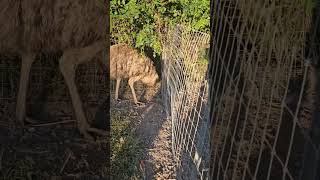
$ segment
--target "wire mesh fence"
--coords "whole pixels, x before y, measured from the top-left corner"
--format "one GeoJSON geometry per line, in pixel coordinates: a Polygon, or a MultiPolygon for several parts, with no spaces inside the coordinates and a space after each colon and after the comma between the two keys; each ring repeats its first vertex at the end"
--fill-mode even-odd
{"type": "MultiPolygon", "coordinates": [[[[39,105],[49,111],[53,118],[61,120],[62,119],[69,120],[74,119],[71,99],[68,88],[60,71],[58,61],[60,56],[56,54],[40,54],[35,61],[32,66],[29,78],[30,79],[27,94],[27,113],[35,114],[40,112],[30,112],[39,109],[39,105]]],[[[94,113],[98,105],[101,105],[107,96],[109,92],[107,88],[108,83],[105,69],[101,68],[100,64],[95,60],[79,65],[76,71],[76,81],[79,92],[84,103],[84,108],[89,116],[89,119],[93,119],[94,113]]],[[[1,105],[0,110],[0,114],[4,123],[14,123],[15,111],[20,75],[21,61],[19,57],[13,56],[2,56],[0,59],[0,99],[1,105]]]]}
{"type": "MultiPolygon", "coordinates": [[[[309,31],[311,20],[310,2],[285,0],[280,1],[258,0],[221,0],[211,2],[212,17],[211,21],[212,43],[210,54],[211,61],[209,66],[210,86],[210,114],[212,119],[211,140],[212,151],[210,165],[210,178],[215,179],[265,179],[269,180],[286,179],[298,179],[302,166],[304,147],[305,142],[312,142],[309,134],[312,123],[312,115],[314,111],[315,89],[314,69],[305,57],[306,35],[309,31]]],[[[319,152],[319,146],[313,146],[312,151],[319,152]]]]}
{"type": "Polygon", "coordinates": [[[206,79],[207,64],[208,60],[206,55],[210,37],[209,35],[201,32],[195,31],[183,26],[178,25],[169,29],[164,36],[162,58],[162,92],[165,108],[167,115],[172,120],[172,143],[173,153],[177,163],[177,177],[180,179],[206,179],[208,168],[209,133],[208,102],[208,83],[206,79]]]}

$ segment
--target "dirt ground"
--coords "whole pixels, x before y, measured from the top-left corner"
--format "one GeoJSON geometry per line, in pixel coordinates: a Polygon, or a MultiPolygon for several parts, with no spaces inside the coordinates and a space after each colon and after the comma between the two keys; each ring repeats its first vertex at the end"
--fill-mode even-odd
{"type": "MultiPolygon", "coordinates": [[[[49,82],[45,77],[50,75],[41,75],[41,81],[36,81],[39,77],[37,73],[41,71],[35,67],[31,74],[31,83],[29,87],[28,103],[27,107],[28,117],[33,117],[37,125],[28,125],[23,129],[15,125],[15,98],[11,98],[8,102],[0,102],[0,179],[7,180],[17,179],[30,180],[40,180],[44,179],[53,180],[78,179],[98,180],[107,178],[110,154],[105,152],[108,152],[109,142],[108,137],[97,137],[96,141],[87,141],[82,138],[77,130],[70,99],[67,89],[60,74],[54,76],[52,82],[59,82],[50,84],[42,91],[51,90],[46,94],[41,95],[37,90],[49,82]],[[41,96],[48,96],[48,99],[41,99],[41,96]],[[34,104],[38,101],[46,103],[34,104]]],[[[132,96],[129,89],[126,89],[122,100],[117,102],[113,100],[114,94],[111,94],[111,110],[119,112],[124,115],[129,116],[132,123],[131,129],[133,136],[143,143],[143,147],[139,159],[140,169],[146,180],[157,179],[176,179],[173,157],[171,153],[171,122],[165,118],[164,108],[161,102],[159,92],[159,86],[149,91],[144,91],[145,87],[138,84],[136,90],[137,95],[143,101],[147,102],[145,106],[141,107],[135,106],[132,101],[132,96]]],[[[88,119],[95,119],[97,108],[107,99],[101,98],[97,104],[83,103],[88,119]]],[[[87,84],[92,81],[79,76],[79,83],[83,83],[79,88],[81,94],[88,94],[90,89],[105,89],[104,86],[98,88],[93,82],[92,87],[87,84]]],[[[3,92],[5,92],[17,89],[18,75],[11,75],[13,80],[3,92]]],[[[98,97],[105,97],[105,92],[103,91],[98,97]]],[[[13,71],[16,71],[18,65],[14,64],[13,71]]],[[[88,96],[84,96],[83,99],[93,99],[88,96]]]]}
{"type": "Polygon", "coordinates": [[[144,91],[142,84],[137,84],[137,92],[146,103],[145,106],[139,107],[133,105],[132,96],[129,90],[126,90],[123,98],[119,101],[115,101],[112,94],[112,111],[124,113],[137,115],[132,119],[133,123],[132,130],[133,134],[144,144],[140,159],[140,168],[142,171],[143,175],[146,180],[157,179],[161,180],[166,179],[176,179],[174,161],[171,149],[171,121],[165,118],[165,112],[159,94],[159,87],[158,87],[144,91]]]}
{"type": "MultiPolygon", "coordinates": [[[[15,107],[15,103],[1,103],[0,112],[0,180],[13,180],[17,179],[28,180],[41,180],[45,179],[52,180],[82,179],[95,180],[106,179],[109,159],[110,154],[105,152],[110,152],[108,137],[96,137],[96,141],[86,141],[78,132],[70,103],[60,103],[59,107],[53,104],[47,103],[43,109],[50,111],[50,113],[44,112],[37,117],[43,117],[39,119],[33,124],[26,124],[24,128],[17,126],[14,113],[15,107]]],[[[30,110],[33,105],[27,104],[30,110]]],[[[94,114],[93,112],[87,114],[94,114]]]]}
{"type": "Polygon", "coordinates": [[[26,180],[40,180],[44,179],[53,180],[76,179],[87,179],[98,180],[106,178],[109,154],[106,153],[109,145],[108,144],[107,137],[99,137],[96,142],[84,140],[79,134],[75,126],[75,122],[71,120],[66,122],[66,124],[59,124],[55,125],[49,124],[39,127],[25,127],[24,129],[12,126],[6,127],[1,121],[0,134],[0,179],[7,180],[21,179],[26,180]]]}
{"type": "MultiPolygon", "coordinates": [[[[33,124],[28,124],[23,128],[16,126],[15,111],[15,103],[18,86],[19,68],[20,60],[8,61],[12,64],[3,64],[4,62],[0,57],[0,66],[6,68],[6,71],[0,73],[0,80],[1,84],[0,93],[0,180],[60,180],[77,179],[100,180],[107,178],[110,154],[106,153],[109,147],[108,137],[97,137],[96,141],[90,141],[84,140],[77,130],[76,123],[70,97],[66,86],[57,64],[52,64],[53,68],[44,68],[49,66],[43,65],[50,62],[46,60],[36,61],[32,68],[30,78],[27,101],[27,117],[37,122],[33,124]]],[[[84,103],[84,108],[86,112],[88,119],[94,121],[97,108],[105,102],[107,102],[105,92],[99,94],[101,102],[93,103],[84,103]]],[[[88,90],[93,89],[87,82],[93,82],[77,75],[78,83],[81,85],[79,89],[81,94],[90,94],[88,90]]],[[[90,96],[82,96],[82,98],[88,100],[90,96]]],[[[104,127],[108,126],[103,119],[104,127]]],[[[77,73],[89,72],[81,70],[77,73]]]]}

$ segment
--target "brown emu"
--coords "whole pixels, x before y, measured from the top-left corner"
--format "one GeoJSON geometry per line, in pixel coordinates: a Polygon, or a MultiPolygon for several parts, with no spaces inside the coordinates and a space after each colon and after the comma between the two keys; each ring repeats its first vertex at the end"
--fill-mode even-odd
{"type": "Polygon", "coordinates": [[[81,100],[75,82],[75,68],[77,65],[90,60],[97,55],[102,55],[107,46],[107,31],[109,23],[107,13],[108,1],[96,0],[4,0],[0,0],[0,54],[15,54],[21,57],[22,63],[16,111],[17,121],[23,125],[26,114],[26,94],[29,77],[29,72],[36,55],[42,52],[64,52],[59,61],[60,69],[63,75],[71,96],[79,131],[87,138],[92,138],[88,132],[93,132],[104,135],[103,131],[91,127],[88,122],[84,113],[81,100]]]}
{"type": "Polygon", "coordinates": [[[116,86],[115,99],[118,100],[118,94],[121,79],[129,79],[128,81],[134,100],[135,105],[140,105],[144,104],[137,100],[134,88],[134,83],[140,80],[145,84],[149,86],[154,86],[158,82],[159,78],[154,65],[152,61],[148,57],[141,55],[138,51],[126,44],[119,44],[111,46],[110,51],[110,78],[116,80],[116,86]]]}

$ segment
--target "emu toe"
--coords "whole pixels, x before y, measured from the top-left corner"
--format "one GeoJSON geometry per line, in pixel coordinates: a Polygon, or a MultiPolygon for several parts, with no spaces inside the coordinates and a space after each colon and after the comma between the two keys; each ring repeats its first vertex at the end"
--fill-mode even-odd
{"type": "Polygon", "coordinates": [[[145,106],[145,103],[138,101],[135,102],[136,106],[141,107],[145,106]]]}
{"type": "Polygon", "coordinates": [[[90,140],[94,140],[93,136],[89,133],[89,132],[102,136],[106,136],[108,135],[107,131],[102,130],[100,129],[94,128],[90,126],[89,126],[84,129],[79,129],[80,133],[85,137],[83,138],[90,140]]]}

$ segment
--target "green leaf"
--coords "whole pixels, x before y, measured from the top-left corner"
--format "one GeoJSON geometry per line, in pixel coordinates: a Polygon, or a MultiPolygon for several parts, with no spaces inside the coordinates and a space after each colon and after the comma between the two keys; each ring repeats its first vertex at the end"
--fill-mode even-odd
{"type": "Polygon", "coordinates": [[[178,23],[185,24],[204,32],[209,32],[209,22],[210,0],[138,0],[110,0],[111,28],[111,37],[116,40],[116,43],[124,42],[129,43],[141,49],[142,49],[146,46],[150,46],[159,55],[161,51],[161,45],[157,33],[156,28],[159,24],[155,25],[158,22],[163,25],[173,25],[178,23]]]}

